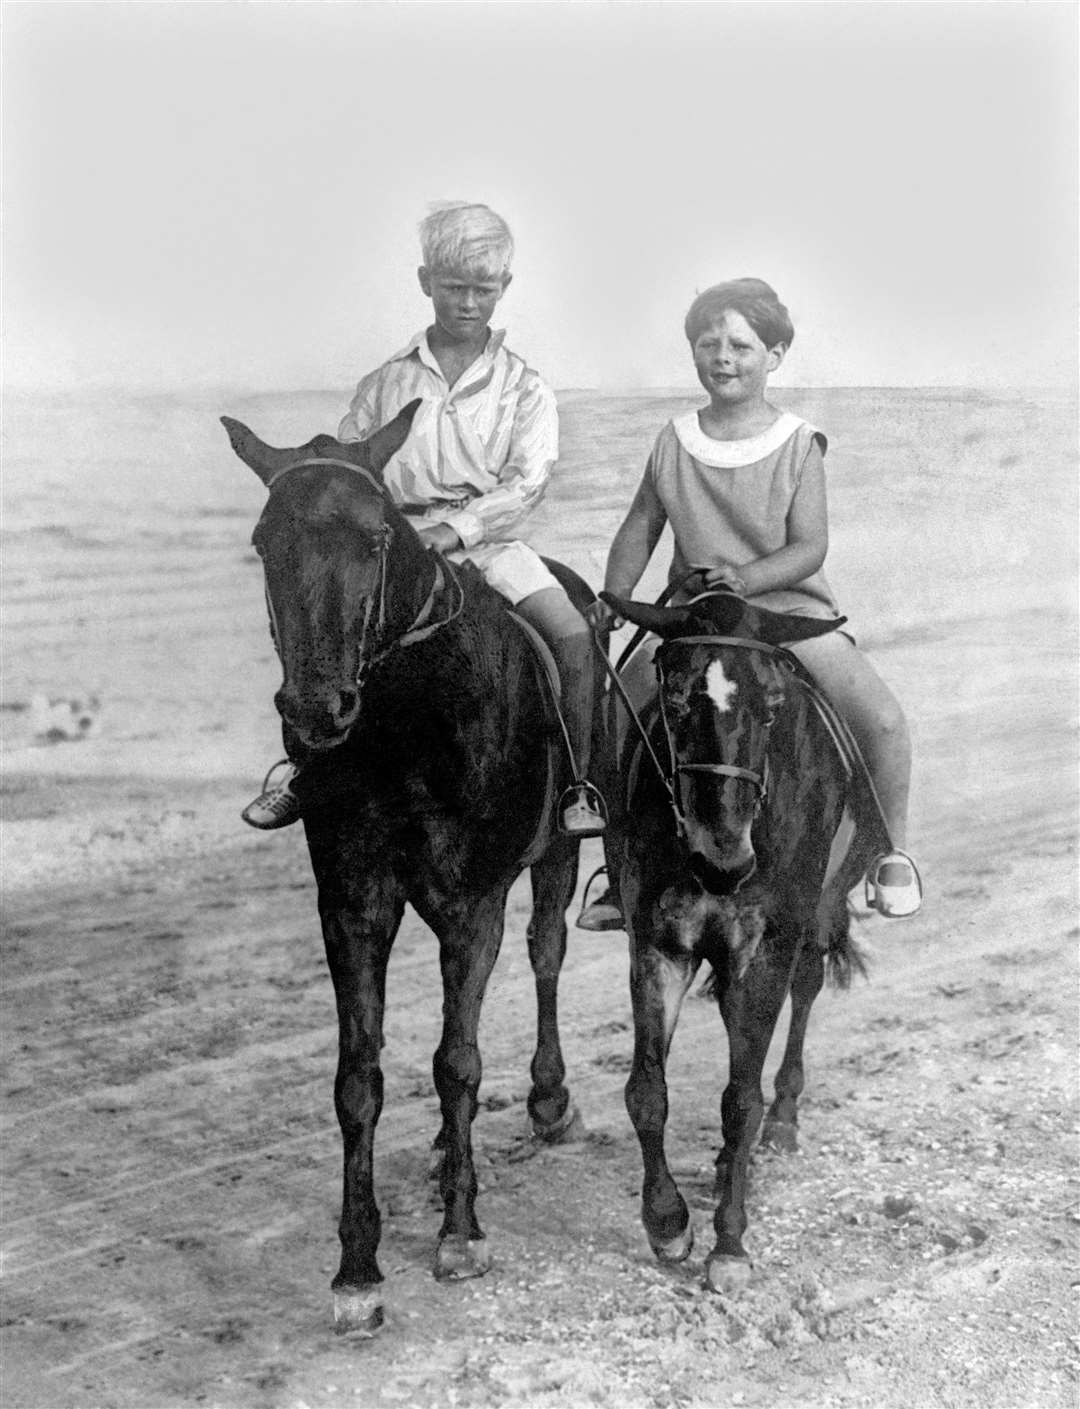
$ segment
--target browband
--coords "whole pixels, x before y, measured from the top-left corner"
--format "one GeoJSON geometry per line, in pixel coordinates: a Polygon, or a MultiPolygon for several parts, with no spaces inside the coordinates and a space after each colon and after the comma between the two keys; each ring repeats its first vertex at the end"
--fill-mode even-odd
{"type": "Polygon", "coordinates": [[[359,474],[363,477],[381,494],[385,492],[385,486],[373,473],[363,467],[342,459],[326,458],[317,458],[299,461],[285,466],[274,472],[266,482],[268,490],[284,475],[300,468],[313,467],[342,467],[359,474]]]}

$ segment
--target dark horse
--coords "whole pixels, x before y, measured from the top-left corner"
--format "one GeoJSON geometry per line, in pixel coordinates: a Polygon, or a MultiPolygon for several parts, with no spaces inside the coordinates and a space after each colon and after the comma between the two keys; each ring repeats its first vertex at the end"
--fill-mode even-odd
{"type": "MultiPolygon", "coordinates": [[[[301,799],[340,1031],[335,1101],[345,1149],[340,1268],[332,1283],[337,1328],[369,1334],[381,1324],[380,1217],[373,1189],[373,1142],[383,1100],[381,1057],[387,959],[408,902],[438,938],[443,988],[443,1029],[432,1067],[443,1119],[436,1143],[444,1214],[435,1261],[436,1277],[455,1279],[484,1274],[491,1257],[474,1209],[478,1189],[470,1138],[482,1068],[476,1037],[483,994],[502,939],[508,889],[524,867],[531,866],[534,905],[527,937],[538,999],[538,1030],[527,1108],[537,1137],[564,1139],[577,1117],[566,1088],[557,1022],[557,985],[566,945],[565,913],[577,880],[577,844],[551,830],[555,725],[543,667],[500,598],[469,565],[455,567],[427,547],[384,489],[380,470],[406,440],[417,401],[363,443],[346,445],[324,435],[295,450],[272,449],[240,423],[223,417],[235,452],[266,484],[270,494],[252,539],[264,567],[268,606],[285,679],[275,698],[293,759],[303,762],[301,799]]],[[[569,574],[568,588],[591,593],[569,574]]]]}
{"type": "Polygon", "coordinates": [[[841,624],[766,612],[725,591],[670,609],[603,597],[619,614],[664,638],[655,656],[659,701],[643,718],[643,735],[630,734],[623,752],[624,814],[609,851],[609,867],[618,877],[631,944],[635,1049],[625,1100],[640,1142],[644,1167],[642,1217],[650,1243],[659,1260],[678,1263],[689,1255],[694,1239],[688,1209],[665,1161],[664,1132],[668,1109],[665,1064],[683,998],[704,959],[729,1038],[729,1080],[721,1104],[723,1145],[716,1161],[715,1245],[705,1261],[708,1286],[733,1292],[749,1274],[743,1241],[749,1156],[765,1110],[760,1077],[785,997],[791,993],[791,1027],[761,1138],[781,1149],[796,1149],[797,1099],[803,1088],[803,1044],[812,1004],[823,986],[827,959],[841,984],[862,964],[850,935],[846,896],[887,840],[880,831],[871,786],[849,751],[844,729],[783,643],[817,636],[841,624]],[[845,856],[852,815],[859,825],[845,856]]]}

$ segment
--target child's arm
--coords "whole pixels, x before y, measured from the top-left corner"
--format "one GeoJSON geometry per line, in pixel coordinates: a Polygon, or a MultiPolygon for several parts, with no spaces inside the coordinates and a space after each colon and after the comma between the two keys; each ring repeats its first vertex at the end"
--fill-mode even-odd
{"type": "Polygon", "coordinates": [[[610,550],[605,573],[605,589],[615,595],[629,599],[646,568],[668,518],[647,471],[623,522],[617,531],[610,550]]]}
{"type": "Polygon", "coordinates": [[[735,568],[723,567],[708,575],[707,582],[711,587],[723,580],[747,597],[751,597],[775,590],[791,587],[811,576],[824,563],[828,547],[827,507],[823,455],[815,443],[808,453],[787,517],[787,541],[784,547],[769,555],[735,568]]]}
{"type": "Polygon", "coordinates": [[[441,521],[455,532],[465,550],[491,539],[504,539],[539,504],[546,490],[558,456],[558,414],[554,394],[534,373],[526,372],[516,407],[505,461],[498,471],[499,487],[469,501],[467,507],[440,515],[441,521]]]}

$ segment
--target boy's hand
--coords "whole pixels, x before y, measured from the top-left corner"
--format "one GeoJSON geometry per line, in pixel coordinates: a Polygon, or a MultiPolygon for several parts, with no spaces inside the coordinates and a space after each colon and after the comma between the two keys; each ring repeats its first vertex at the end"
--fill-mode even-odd
{"type": "Polygon", "coordinates": [[[448,524],[440,523],[424,527],[418,530],[419,536],[426,547],[433,548],[439,552],[446,553],[459,549],[462,545],[461,540],[456,532],[448,524]]]}

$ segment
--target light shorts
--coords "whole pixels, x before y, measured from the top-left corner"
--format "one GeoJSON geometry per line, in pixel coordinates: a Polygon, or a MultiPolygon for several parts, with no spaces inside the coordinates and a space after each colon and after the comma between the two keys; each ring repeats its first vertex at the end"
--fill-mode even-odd
{"type": "Polygon", "coordinates": [[[446,555],[452,563],[469,562],[475,565],[489,585],[515,606],[527,597],[539,591],[552,588],[563,589],[535,551],[522,541],[484,543],[471,549],[452,552],[446,555]]]}

